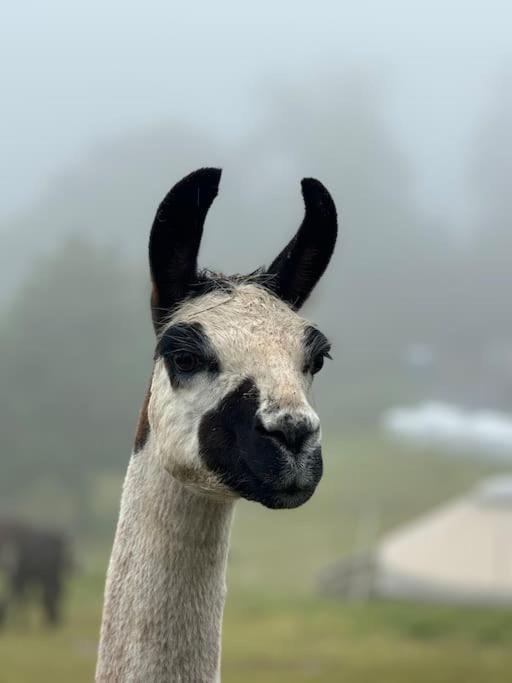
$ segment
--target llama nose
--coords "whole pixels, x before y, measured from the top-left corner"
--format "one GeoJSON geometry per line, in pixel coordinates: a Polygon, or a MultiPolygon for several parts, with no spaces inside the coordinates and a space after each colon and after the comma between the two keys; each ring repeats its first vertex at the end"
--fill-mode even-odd
{"type": "Polygon", "coordinates": [[[283,415],[279,420],[265,423],[260,419],[257,420],[256,427],[257,431],[263,436],[272,439],[288,451],[296,455],[300,454],[308,440],[319,432],[319,427],[312,425],[310,421],[302,418],[298,420],[291,415],[283,415]]]}

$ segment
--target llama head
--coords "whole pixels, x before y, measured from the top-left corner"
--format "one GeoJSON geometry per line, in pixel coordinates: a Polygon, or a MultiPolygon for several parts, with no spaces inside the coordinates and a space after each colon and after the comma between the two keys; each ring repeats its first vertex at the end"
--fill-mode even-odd
{"type": "Polygon", "coordinates": [[[337,232],[336,210],[328,191],[313,178],[301,181],[306,215],[296,235],[268,268],[246,276],[225,277],[197,270],[197,258],[206,214],[217,193],[221,172],[216,169],[201,169],[183,179],[169,192],[157,211],[150,238],[149,253],[153,288],[151,306],[157,338],[154,370],[146,404],[141,419],[135,451],[141,450],[148,437],[154,445],[150,452],[171,475],[200,492],[223,497],[241,496],[273,508],[297,507],[313,494],[322,474],[319,418],[307,399],[314,374],[320,370],[330,349],[326,337],[297,313],[326,268],[334,248],[337,232]]]}

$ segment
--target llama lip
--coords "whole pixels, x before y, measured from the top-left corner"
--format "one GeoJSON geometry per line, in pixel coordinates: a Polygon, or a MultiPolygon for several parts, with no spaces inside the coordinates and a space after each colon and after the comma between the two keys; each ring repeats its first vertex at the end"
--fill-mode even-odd
{"type": "Polygon", "coordinates": [[[316,488],[316,484],[311,486],[303,488],[296,486],[291,486],[286,489],[276,491],[275,494],[266,500],[261,502],[267,507],[273,509],[289,509],[299,507],[308,501],[312,496],[316,488]]]}
{"type": "Polygon", "coordinates": [[[286,459],[280,475],[276,483],[275,479],[272,483],[275,489],[286,492],[302,491],[308,489],[317,485],[322,474],[323,467],[321,453],[321,449],[318,445],[313,451],[307,451],[297,456],[286,455],[286,459]]]}
{"type": "Polygon", "coordinates": [[[273,458],[267,462],[271,465],[270,470],[264,473],[254,471],[251,460],[245,462],[245,478],[248,484],[241,493],[243,497],[257,501],[269,508],[285,509],[298,507],[306,502],[314,493],[323,473],[323,467],[320,447],[317,447],[314,451],[303,455],[302,458],[284,456],[279,448],[273,458]]]}
{"type": "Polygon", "coordinates": [[[309,460],[310,455],[314,455],[315,453],[320,447],[316,434],[302,447],[302,448],[299,452],[295,452],[275,438],[268,435],[260,435],[259,438],[266,440],[284,457],[286,461],[290,463],[292,469],[302,470],[304,468],[304,464],[309,460]]]}

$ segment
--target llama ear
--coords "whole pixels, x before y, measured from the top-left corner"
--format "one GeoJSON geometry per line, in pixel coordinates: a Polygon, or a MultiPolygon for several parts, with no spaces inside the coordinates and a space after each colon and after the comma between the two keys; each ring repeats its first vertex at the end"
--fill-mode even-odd
{"type": "Polygon", "coordinates": [[[327,189],[317,180],[310,178],[304,178],[301,183],[305,207],[305,216],[297,233],[270,266],[267,272],[271,277],[268,286],[295,310],[300,309],[325,271],[333,252],[337,236],[337,217],[335,204],[327,189]]]}
{"type": "Polygon", "coordinates": [[[192,173],[181,180],[171,189],[158,208],[151,231],[149,243],[149,252],[150,268],[153,287],[151,302],[154,327],[158,331],[168,312],[185,297],[197,276],[197,260],[206,214],[217,194],[221,173],[221,169],[211,168],[203,168],[192,173]]]}

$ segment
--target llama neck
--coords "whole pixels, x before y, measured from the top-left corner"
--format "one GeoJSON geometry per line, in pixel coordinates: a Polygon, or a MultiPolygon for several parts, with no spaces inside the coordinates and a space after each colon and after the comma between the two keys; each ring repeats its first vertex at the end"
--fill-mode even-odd
{"type": "Polygon", "coordinates": [[[131,459],[123,489],[120,515],[107,577],[96,681],[104,683],[145,681],[181,683],[211,683],[220,680],[219,667],[222,616],[225,598],[225,576],[233,502],[216,501],[191,492],[159,466],[152,452],[150,437],[144,449],[131,459]]]}

